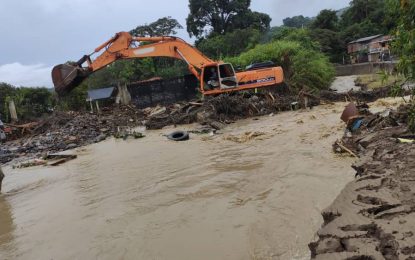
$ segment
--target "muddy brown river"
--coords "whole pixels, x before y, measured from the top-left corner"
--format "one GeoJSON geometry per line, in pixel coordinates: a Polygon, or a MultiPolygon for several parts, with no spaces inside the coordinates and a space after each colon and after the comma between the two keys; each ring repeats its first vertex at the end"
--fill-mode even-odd
{"type": "Polygon", "coordinates": [[[77,159],[57,167],[37,167],[17,170],[5,166],[4,194],[0,196],[0,259],[306,259],[310,257],[307,245],[312,239],[322,223],[320,212],[332,202],[346,184],[353,179],[353,171],[350,166],[353,159],[336,155],[331,152],[331,144],[343,134],[344,126],[339,117],[344,104],[318,106],[310,111],[287,112],[272,116],[241,121],[229,126],[218,135],[192,135],[188,142],[170,142],[162,135],[172,130],[147,131],[145,139],[124,141],[114,139],[73,151],[79,155],[77,159]]]}

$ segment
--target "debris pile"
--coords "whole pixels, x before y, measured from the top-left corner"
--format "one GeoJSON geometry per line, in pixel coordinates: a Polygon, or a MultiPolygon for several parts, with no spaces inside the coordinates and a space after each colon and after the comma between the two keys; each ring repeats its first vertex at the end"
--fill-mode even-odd
{"type": "Polygon", "coordinates": [[[17,157],[32,157],[39,158],[49,154],[71,149],[105,140],[109,136],[115,135],[126,128],[140,125],[143,117],[141,111],[135,109],[131,107],[115,107],[110,110],[104,112],[100,115],[82,112],[56,112],[48,118],[39,122],[35,128],[27,135],[19,139],[8,142],[2,145],[0,152],[0,163],[6,163],[17,157]]]}
{"type": "MultiPolygon", "coordinates": [[[[343,147],[360,157],[353,167],[356,171],[356,179],[345,188],[331,206],[322,213],[324,221],[323,227],[318,231],[318,240],[309,245],[313,259],[415,259],[415,236],[414,232],[415,224],[415,164],[415,136],[408,129],[408,112],[409,106],[401,106],[395,111],[389,110],[382,113],[372,114],[363,116],[361,126],[352,132],[347,132],[341,141],[343,147]]],[[[345,151],[340,146],[334,145],[336,151],[345,151]]]]}
{"type": "MultiPolygon", "coordinates": [[[[211,97],[207,97],[204,101],[186,102],[174,104],[167,106],[157,106],[152,108],[140,109],[129,106],[116,106],[105,109],[99,115],[83,112],[56,112],[48,118],[36,123],[24,137],[4,144],[0,151],[0,163],[5,163],[17,157],[30,157],[39,158],[45,155],[71,149],[105,140],[109,136],[126,139],[129,135],[135,138],[145,137],[132,129],[143,125],[148,129],[160,129],[169,125],[187,124],[196,122],[214,129],[221,129],[227,124],[239,119],[255,116],[264,115],[292,109],[293,103],[299,104],[299,96],[282,95],[270,92],[253,94],[247,93],[236,93],[211,97]]],[[[317,99],[314,104],[318,103],[317,99]]]]}
{"type": "MultiPolygon", "coordinates": [[[[385,98],[391,96],[392,90],[392,86],[386,86],[370,90],[352,91],[345,93],[338,93],[334,91],[326,90],[322,90],[320,93],[320,98],[324,100],[328,100],[334,102],[341,102],[355,100],[359,100],[362,102],[373,102],[381,98],[385,98]]],[[[412,92],[409,90],[405,90],[405,94],[409,95],[412,92]]]]}
{"type": "Polygon", "coordinates": [[[203,125],[210,125],[216,129],[220,128],[223,124],[248,117],[264,115],[292,109],[292,103],[298,102],[298,96],[280,95],[269,93],[248,94],[250,93],[236,94],[225,94],[212,98],[207,97],[204,102],[192,102],[177,104],[171,106],[164,109],[159,108],[152,112],[145,123],[148,129],[159,129],[167,125],[187,124],[197,122],[203,125]]]}

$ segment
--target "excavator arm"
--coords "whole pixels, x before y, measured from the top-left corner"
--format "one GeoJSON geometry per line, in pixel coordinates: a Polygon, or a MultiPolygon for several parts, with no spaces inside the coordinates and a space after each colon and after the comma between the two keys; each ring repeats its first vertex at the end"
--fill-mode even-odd
{"type": "Polygon", "coordinates": [[[97,71],[118,60],[123,59],[129,59],[151,57],[168,57],[180,59],[186,62],[191,73],[195,75],[200,81],[202,68],[206,66],[215,66],[217,63],[208,58],[199,51],[179,38],[173,37],[134,37],[126,32],[120,32],[103,44],[96,48],[92,54],[86,55],[74,64],[63,64],[55,66],[52,71],[52,78],[56,91],[59,95],[63,95],[69,92],[78,85],[93,72],[97,71]],[[97,53],[101,54],[93,60],[90,57],[97,53]],[[81,66],[86,62],[86,67],[81,66]],[[138,44],[138,47],[133,46],[138,44]]]}

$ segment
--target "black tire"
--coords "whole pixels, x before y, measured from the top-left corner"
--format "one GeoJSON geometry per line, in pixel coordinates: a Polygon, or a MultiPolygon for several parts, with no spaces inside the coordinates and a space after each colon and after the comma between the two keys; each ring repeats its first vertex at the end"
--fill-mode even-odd
{"type": "Polygon", "coordinates": [[[185,131],[176,131],[168,135],[167,134],[167,138],[170,140],[177,141],[184,141],[189,140],[189,133],[185,131]]]}

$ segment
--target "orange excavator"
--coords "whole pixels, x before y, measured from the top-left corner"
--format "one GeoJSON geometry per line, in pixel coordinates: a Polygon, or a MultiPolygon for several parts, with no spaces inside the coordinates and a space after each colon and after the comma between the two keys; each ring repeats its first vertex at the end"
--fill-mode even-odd
{"type": "Polygon", "coordinates": [[[200,90],[202,94],[207,95],[218,94],[235,91],[272,86],[283,82],[283,71],[281,67],[261,65],[257,66],[252,66],[249,70],[235,73],[232,64],[213,61],[207,57],[198,50],[181,39],[176,37],[134,37],[126,32],[119,32],[112,38],[95,49],[94,53],[85,56],[75,63],[68,63],[55,66],[52,71],[52,79],[55,87],[55,91],[61,96],[65,95],[79,85],[91,74],[120,59],[130,59],[150,57],[170,57],[182,60],[186,62],[191,73],[196,76],[200,83],[200,90]],[[92,60],[90,56],[99,53],[99,56],[92,60]],[[86,68],[82,65],[86,63],[86,68]]]}

